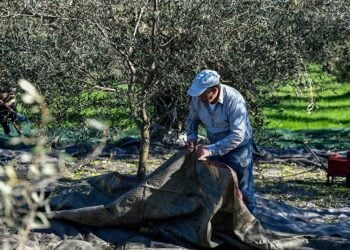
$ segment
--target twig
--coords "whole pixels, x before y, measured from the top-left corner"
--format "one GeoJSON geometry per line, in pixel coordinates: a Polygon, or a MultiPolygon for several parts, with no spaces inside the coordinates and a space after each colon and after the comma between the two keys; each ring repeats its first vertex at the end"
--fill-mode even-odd
{"type": "Polygon", "coordinates": [[[96,85],[92,88],[96,88],[104,91],[112,92],[116,92],[116,89],[107,87],[104,87],[96,85]]]}
{"type": "Polygon", "coordinates": [[[144,10],[148,2],[149,1],[146,1],[144,6],[141,8],[140,13],[138,17],[137,22],[134,29],[133,36],[134,37],[136,36],[137,30],[141,20],[144,10]]]}
{"type": "Polygon", "coordinates": [[[310,148],[304,141],[303,144],[305,147],[314,157],[321,165],[326,171],[327,169],[327,168],[324,164],[318,157],[310,148]]]}

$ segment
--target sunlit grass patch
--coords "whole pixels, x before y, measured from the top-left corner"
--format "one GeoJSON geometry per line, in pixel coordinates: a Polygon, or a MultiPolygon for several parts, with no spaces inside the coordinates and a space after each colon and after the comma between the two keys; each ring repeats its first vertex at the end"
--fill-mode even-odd
{"type": "Polygon", "coordinates": [[[294,130],[305,129],[346,128],[350,127],[350,83],[340,83],[336,81],[335,77],[324,72],[316,65],[312,65],[306,79],[302,84],[292,83],[279,89],[271,94],[274,98],[274,102],[269,104],[264,108],[263,112],[267,118],[267,128],[271,129],[282,128],[294,130]]]}

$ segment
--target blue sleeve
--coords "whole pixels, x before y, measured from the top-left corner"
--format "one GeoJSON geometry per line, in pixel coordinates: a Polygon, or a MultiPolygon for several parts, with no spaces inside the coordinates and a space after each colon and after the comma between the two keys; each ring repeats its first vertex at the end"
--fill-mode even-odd
{"type": "Polygon", "coordinates": [[[189,108],[189,114],[186,121],[186,127],[187,139],[190,140],[197,140],[198,138],[198,132],[199,124],[201,123],[196,106],[196,104],[194,98],[192,98],[189,108]]]}

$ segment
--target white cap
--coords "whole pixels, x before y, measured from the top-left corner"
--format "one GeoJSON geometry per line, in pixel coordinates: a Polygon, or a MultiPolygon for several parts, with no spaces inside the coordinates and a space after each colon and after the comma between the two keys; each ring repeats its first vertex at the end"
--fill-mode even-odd
{"type": "Polygon", "coordinates": [[[209,88],[219,84],[220,80],[220,76],[216,71],[212,70],[203,70],[197,74],[192,82],[192,84],[187,93],[191,96],[198,96],[202,94],[205,90],[209,88]]]}

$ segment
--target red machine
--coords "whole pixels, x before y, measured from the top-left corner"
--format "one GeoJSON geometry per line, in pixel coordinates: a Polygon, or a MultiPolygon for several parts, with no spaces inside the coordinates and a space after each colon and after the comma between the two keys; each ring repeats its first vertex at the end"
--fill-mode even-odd
{"type": "Polygon", "coordinates": [[[330,184],[329,179],[329,177],[332,177],[332,181],[331,184],[335,183],[334,182],[334,177],[340,176],[342,177],[346,177],[346,186],[350,187],[350,151],[348,151],[346,157],[342,157],[338,154],[330,155],[328,159],[327,180],[327,184],[330,184]]]}

